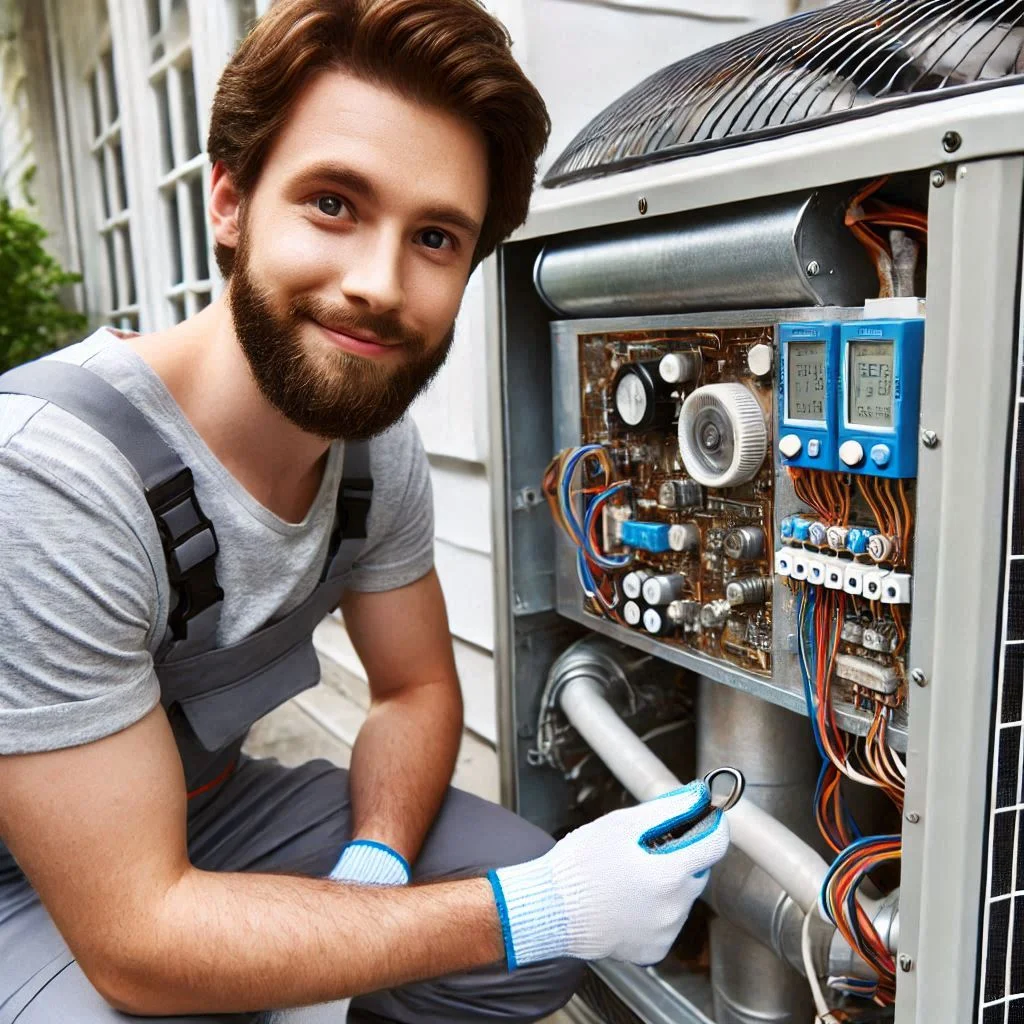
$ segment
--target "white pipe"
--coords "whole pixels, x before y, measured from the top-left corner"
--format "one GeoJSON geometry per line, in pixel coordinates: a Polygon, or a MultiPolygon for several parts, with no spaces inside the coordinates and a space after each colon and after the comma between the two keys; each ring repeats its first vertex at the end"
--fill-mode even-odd
{"type": "MultiPolygon", "coordinates": [[[[569,721],[621,784],[639,801],[649,800],[679,787],[683,784],[649,749],[609,705],[599,684],[591,678],[577,676],[564,687],[559,698],[562,709],[569,721]]],[[[742,800],[728,812],[732,842],[767,874],[807,913],[816,907],[819,893],[828,865],[816,851],[770,815],[749,801],[742,800]]]]}

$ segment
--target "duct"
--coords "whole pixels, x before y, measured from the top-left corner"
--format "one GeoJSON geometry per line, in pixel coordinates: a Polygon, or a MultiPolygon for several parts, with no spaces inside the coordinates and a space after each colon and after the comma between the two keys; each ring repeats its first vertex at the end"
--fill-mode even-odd
{"type": "Polygon", "coordinates": [[[534,283],[541,298],[558,314],[565,317],[644,315],[675,312],[816,305],[857,305],[878,293],[877,276],[864,250],[842,223],[849,192],[841,188],[757,200],[732,207],[659,218],[641,228],[636,224],[579,233],[548,245],[539,253],[534,268],[534,283]]]}

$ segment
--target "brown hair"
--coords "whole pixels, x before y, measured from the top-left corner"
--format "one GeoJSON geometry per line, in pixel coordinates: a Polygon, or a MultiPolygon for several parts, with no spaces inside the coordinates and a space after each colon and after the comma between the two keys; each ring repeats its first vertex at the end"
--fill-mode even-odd
{"type": "MultiPolygon", "coordinates": [[[[267,155],[301,89],[319,72],[341,68],[366,80],[469,120],[482,131],[489,151],[489,205],[474,256],[474,264],[485,257],[526,218],[538,158],[547,140],[551,124],[543,100],[511,56],[511,40],[505,28],[474,0],[277,0],[250,32],[223,71],[213,103],[207,149],[212,162],[222,161],[243,198],[254,189],[267,155]]],[[[224,277],[230,276],[235,250],[218,244],[215,257],[224,277]]]]}

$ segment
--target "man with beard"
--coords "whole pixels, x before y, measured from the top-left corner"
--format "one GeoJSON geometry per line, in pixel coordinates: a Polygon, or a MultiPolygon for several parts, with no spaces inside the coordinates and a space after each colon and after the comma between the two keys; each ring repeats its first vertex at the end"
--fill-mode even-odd
{"type": "MultiPolygon", "coordinates": [[[[448,788],[463,720],[443,597],[433,568],[428,464],[406,408],[444,362],[469,271],[523,220],[548,123],[542,101],[511,58],[507,34],[474,0],[278,0],[227,65],[214,103],[208,149],[214,163],[209,208],[225,295],[181,325],[138,337],[107,330],[0,380],[0,826],[0,1024],[109,1024],[129,1013],[202,1022],[263,1019],[267,1007],[306,1007],[358,994],[352,1019],[436,1022],[539,1019],[570,997],[583,959],[605,956],[651,963],[665,954],[727,841],[727,827],[701,785],[598,821],[557,843],[507,811],[448,788]],[[371,684],[372,705],[346,772],[318,760],[291,770],[239,753],[248,726],[318,678],[311,629],[338,602],[371,684]],[[688,834],[651,854],[650,836],[692,824],[688,834]]],[[[319,1019],[342,1020],[343,1008],[325,1006],[319,1019]]]]}

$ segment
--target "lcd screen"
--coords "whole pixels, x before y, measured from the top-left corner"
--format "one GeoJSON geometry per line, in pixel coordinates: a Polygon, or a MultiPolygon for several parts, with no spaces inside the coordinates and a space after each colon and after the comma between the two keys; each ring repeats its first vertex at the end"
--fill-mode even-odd
{"type": "Polygon", "coordinates": [[[826,346],[824,342],[807,342],[795,343],[789,342],[788,347],[788,375],[787,418],[791,420],[825,422],[826,367],[826,346]]]}
{"type": "Polygon", "coordinates": [[[893,397],[894,349],[892,341],[872,342],[857,341],[849,343],[848,387],[848,423],[854,425],[888,428],[893,427],[893,397]]]}

